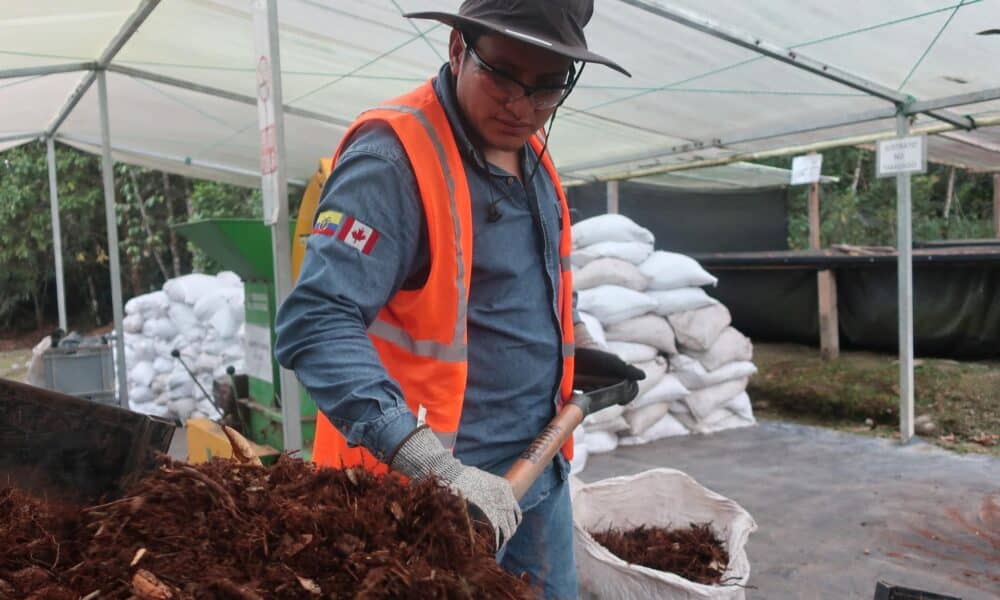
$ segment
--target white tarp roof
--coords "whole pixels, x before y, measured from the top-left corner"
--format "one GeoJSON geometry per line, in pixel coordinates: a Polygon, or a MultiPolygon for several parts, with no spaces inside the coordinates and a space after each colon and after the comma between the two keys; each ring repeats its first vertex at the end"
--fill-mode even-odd
{"type": "MultiPolygon", "coordinates": [[[[1000,124],[1000,69],[996,68],[1000,37],[975,35],[981,30],[1000,26],[1000,2],[988,0],[912,0],[905,2],[790,0],[751,3],[744,0],[672,0],[667,2],[600,0],[587,33],[591,48],[616,60],[634,73],[630,80],[597,65],[589,67],[554,127],[551,149],[561,171],[579,177],[615,177],[735,158],[830,140],[869,141],[873,134],[894,132],[893,104],[655,14],[679,9],[706,28],[747,33],[767,48],[780,47],[877,84],[880,88],[925,101],[979,92],[986,101],[964,103],[951,109],[952,117],[972,116],[979,125],[1000,124]],[[849,121],[865,112],[869,121],[797,134],[773,135],[779,129],[800,130],[822,121],[849,121]]],[[[140,5],[156,6],[108,65],[112,144],[118,159],[187,174],[257,186],[258,145],[254,54],[250,0],[87,0],[4,0],[0,16],[0,98],[0,150],[23,141],[11,138],[47,131],[86,71],[12,77],[13,70],[96,61],[140,5]],[[226,99],[185,88],[206,86],[226,99]]],[[[407,21],[400,13],[420,9],[458,9],[459,0],[279,0],[281,55],[286,112],[289,179],[308,180],[320,157],[331,154],[346,124],[363,109],[407,90],[434,73],[446,58],[448,29],[433,22],[407,21]]],[[[959,134],[976,142],[935,140],[930,155],[984,170],[1000,170],[996,131],[983,129],[959,134]]],[[[58,131],[58,140],[93,151],[100,145],[96,84],[92,85],[58,131]]],[[[951,127],[919,113],[913,127],[951,127]]]]}

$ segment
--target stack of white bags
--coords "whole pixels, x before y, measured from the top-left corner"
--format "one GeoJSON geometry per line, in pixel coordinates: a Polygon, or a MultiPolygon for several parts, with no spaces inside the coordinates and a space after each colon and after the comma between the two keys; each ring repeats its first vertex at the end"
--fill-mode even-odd
{"type": "Polygon", "coordinates": [[[715,285],[718,281],[694,260],[681,254],[654,250],[654,234],[622,215],[601,215],[573,225],[574,251],[572,257],[578,311],[592,340],[584,343],[612,352],[646,373],[639,386],[639,396],[626,407],[611,407],[588,417],[576,432],[573,472],[583,470],[588,455],[614,451],[618,445],[639,445],[666,437],[714,432],[755,423],[746,387],[754,372],[751,342],[732,326],[729,310],[705,292],[702,286],[715,285]]]}
{"type": "Polygon", "coordinates": [[[195,382],[196,378],[207,393],[211,394],[213,379],[226,375],[226,368],[231,365],[239,372],[243,371],[244,293],[242,281],[233,272],[222,272],[217,275],[191,274],[168,280],[161,290],[132,298],[126,303],[123,323],[130,409],[138,412],[183,420],[190,418],[219,418],[218,413],[195,382]],[[176,348],[180,353],[180,361],[171,355],[176,348]],[[181,359],[194,374],[194,379],[183,366],[181,359]]]}

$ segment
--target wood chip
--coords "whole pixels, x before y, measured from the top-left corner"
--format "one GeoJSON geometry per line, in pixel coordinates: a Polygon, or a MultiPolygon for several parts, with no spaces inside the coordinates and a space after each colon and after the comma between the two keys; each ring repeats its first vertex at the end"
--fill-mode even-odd
{"type": "Polygon", "coordinates": [[[135,554],[133,558],[130,563],[130,567],[134,567],[143,557],[147,552],[146,548],[140,548],[135,554]]]}
{"type": "Polygon", "coordinates": [[[132,578],[132,592],[141,600],[172,600],[174,596],[169,586],[163,583],[152,573],[144,569],[139,569],[132,578]]]}
{"type": "Polygon", "coordinates": [[[314,581],[312,579],[306,578],[300,576],[296,576],[299,582],[305,590],[312,594],[317,595],[322,595],[322,590],[318,584],[314,581]]]}

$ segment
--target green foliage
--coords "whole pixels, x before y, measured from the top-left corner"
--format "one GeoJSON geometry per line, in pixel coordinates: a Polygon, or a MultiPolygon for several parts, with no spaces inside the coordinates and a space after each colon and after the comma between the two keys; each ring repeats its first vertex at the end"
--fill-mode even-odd
{"type": "MultiPolygon", "coordinates": [[[[119,163],[115,166],[116,208],[124,298],[158,289],[167,278],[197,270],[211,272],[219,268],[171,231],[170,225],[190,220],[225,217],[262,218],[260,191],[207,181],[198,181],[119,163]]],[[[0,328],[31,329],[56,320],[55,276],[45,144],[36,142],[0,153],[0,328]]],[[[56,148],[59,202],[68,315],[74,327],[87,327],[111,320],[109,273],[104,199],[99,158],[58,144],[56,148]]],[[[290,189],[290,196],[298,200],[302,192],[290,189]]]]}
{"type": "MultiPolygon", "coordinates": [[[[874,175],[875,153],[855,146],[824,151],[823,174],[838,177],[840,182],[823,185],[821,196],[821,244],[825,247],[834,244],[873,245],[896,245],[896,183],[894,178],[877,179],[874,175]]],[[[951,167],[930,163],[927,174],[912,176],[912,211],[913,239],[918,242],[952,239],[978,239],[992,237],[992,184],[990,175],[956,171],[954,197],[950,215],[945,219],[944,208],[951,167]]],[[[808,186],[799,186],[790,191],[788,211],[789,244],[792,249],[808,249],[808,186]]],[[[782,157],[761,162],[774,166],[790,169],[792,157],[782,157]]]]}

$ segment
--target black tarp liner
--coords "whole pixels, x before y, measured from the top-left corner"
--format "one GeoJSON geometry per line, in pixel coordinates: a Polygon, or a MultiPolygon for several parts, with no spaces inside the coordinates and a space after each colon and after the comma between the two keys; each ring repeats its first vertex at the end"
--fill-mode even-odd
{"type": "MultiPolygon", "coordinates": [[[[977,261],[958,263],[914,262],[914,346],[917,355],[971,359],[1000,358],[1000,259],[982,257],[977,261]]],[[[733,325],[755,340],[804,343],[818,346],[818,313],[815,269],[780,266],[773,268],[727,268],[719,264],[707,267],[721,280],[717,288],[708,288],[708,292],[728,306],[733,316],[733,325]]],[[[842,346],[850,348],[898,352],[898,300],[896,267],[890,261],[864,265],[847,265],[836,268],[839,325],[842,346]]]]}
{"type": "MultiPolygon", "coordinates": [[[[619,184],[619,212],[652,231],[656,239],[657,248],[686,254],[712,252],[787,250],[787,188],[769,188],[728,191],[697,191],[624,181],[619,184]]],[[[567,200],[574,211],[574,221],[607,213],[607,183],[595,183],[568,188],[567,200]]]]}

